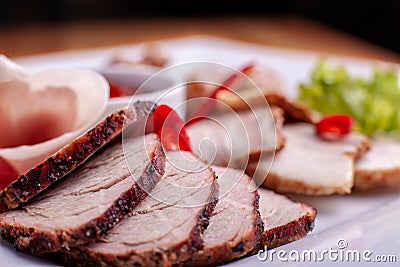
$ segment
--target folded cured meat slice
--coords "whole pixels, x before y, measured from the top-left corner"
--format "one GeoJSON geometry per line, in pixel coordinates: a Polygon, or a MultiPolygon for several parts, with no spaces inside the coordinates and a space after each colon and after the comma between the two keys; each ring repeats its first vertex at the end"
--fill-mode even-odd
{"type": "Polygon", "coordinates": [[[354,161],[368,149],[369,145],[368,139],[363,135],[355,133],[350,134],[340,141],[334,142],[325,141],[316,135],[313,125],[302,123],[290,124],[283,127],[283,132],[286,138],[285,147],[273,158],[270,156],[263,158],[259,163],[257,169],[257,162],[250,163],[248,167],[248,172],[255,175],[256,180],[265,178],[266,172],[268,174],[262,186],[273,189],[279,192],[289,192],[316,195],[343,194],[350,193],[354,183],[354,161]],[[272,168],[268,171],[268,169],[273,159],[272,168]]]}
{"type": "Polygon", "coordinates": [[[23,206],[19,209],[0,214],[0,231],[3,238],[13,243],[16,249],[34,255],[38,255],[48,252],[54,252],[61,249],[86,244],[97,239],[106,233],[118,223],[139,203],[147,196],[147,192],[153,189],[156,184],[164,173],[164,166],[165,156],[158,138],[154,133],[149,135],[125,140],[125,148],[129,147],[129,153],[124,153],[121,140],[118,140],[96,155],[81,168],[71,173],[67,178],[37,198],[33,202],[23,206]],[[130,162],[130,171],[126,162],[130,162]]]}
{"type": "Polygon", "coordinates": [[[137,207],[133,210],[132,214],[118,225],[106,236],[101,240],[86,247],[82,247],[62,251],[64,264],[72,266],[174,266],[187,259],[198,249],[202,247],[203,241],[202,234],[208,223],[209,219],[218,199],[218,185],[214,172],[201,161],[189,153],[177,151],[178,152],[168,152],[167,156],[166,173],[149,196],[137,207]]]}
{"type": "Polygon", "coordinates": [[[270,190],[262,188],[259,188],[259,193],[260,197],[259,204],[259,209],[264,225],[264,231],[261,237],[260,245],[262,248],[266,247],[270,249],[295,241],[303,237],[314,228],[314,222],[317,212],[315,208],[307,204],[293,201],[285,196],[277,194],[270,190]]]}
{"type": "Polygon", "coordinates": [[[202,159],[219,166],[227,166],[237,168],[244,168],[247,164],[248,158],[258,158],[260,154],[274,152],[282,148],[284,144],[285,140],[282,133],[283,117],[280,109],[273,109],[272,115],[269,108],[259,107],[252,110],[241,111],[236,113],[226,113],[214,116],[202,120],[190,125],[187,129],[191,142],[191,146],[195,154],[202,157],[202,159]]]}
{"type": "Polygon", "coordinates": [[[400,184],[400,141],[388,138],[380,138],[371,140],[371,149],[361,158],[356,162],[355,169],[355,189],[368,189],[385,186],[391,186],[400,184]]]}
{"type": "Polygon", "coordinates": [[[116,136],[121,133],[124,125],[131,125],[145,118],[151,114],[155,104],[151,102],[136,102],[126,109],[117,111],[107,117],[91,129],[86,133],[77,138],[72,142],[61,149],[41,164],[31,169],[25,174],[21,176],[2,191],[0,191],[0,213],[17,207],[22,203],[26,202],[44,190],[56,181],[60,179],[85,161],[98,150],[116,136]]]}
{"type": "Polygon", "coordinates": [[[217,175],[220,188],[219,200],[211,218],[210,223],[204,234],[204,246],[184,265],[193,266],[212,266],[225,263],[246,255],[258,245],[263,228],[263,224],[258,209],[258,194],[252,179],[241,171],[233,169],[218,167],[214,166],[213,168],[217,175]]]}

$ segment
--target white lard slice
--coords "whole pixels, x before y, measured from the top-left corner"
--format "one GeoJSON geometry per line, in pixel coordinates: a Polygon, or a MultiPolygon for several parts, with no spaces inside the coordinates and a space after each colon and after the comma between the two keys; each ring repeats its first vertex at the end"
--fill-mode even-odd
{"type": "Polygon", "coordinates": [[[355,171],[355,189],[370,189],[383,186],[392,186],[400,184],[400,141],[389,138],[378,138],[371,141],[371,148],[368,153],[356,162],[355,171]]]}
{"type": "Polygon", "coordinates": [[[267,176],[262,185],[278,192],[288,192],[315,195],[341,194],[350,193],[354,183],[354,165],[355,159],[364,153],[368,148],[368,139],[362,134],[352,133],[341,140],[335,142],[325,141],[315,134],[314,126],[306,123],[298,123],[283,126],[283,132],[286,138],[286,143],[282,150],[276,154],[274,159],[270,156],[264,157],[260,162],[257,169],[257,162],[249,164],[248,172],[254,174],[256,180],[263,179],[267,176]],[[273,161],[269,174],[265,166],[269,167],[272,159],[273,161]]]}

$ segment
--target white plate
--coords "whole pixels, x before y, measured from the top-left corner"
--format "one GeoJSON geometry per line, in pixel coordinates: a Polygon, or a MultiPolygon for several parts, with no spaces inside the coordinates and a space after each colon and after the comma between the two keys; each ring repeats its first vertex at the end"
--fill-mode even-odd
{"type": "MultiPolygon", "coordinates": [[[[308,197],[293,195],[291,197],[298,200],[305,201],[317,207],[318,213],[314,230],[305,238],[277,249],[282,249],[287,251],[296,250],[300,253],[304,250],[315,250],[317,253],[329,249],[338,249],[337,242],[340,238],[346,240],[349,249],[362,251],[367,250],[372,250],[372,257],[379,255],[395,255],[400,262],[400,188],[374,190],[366,192],[356,192],[347,196],[308,197]]],[[[308,79],[311,69],[322,55],[315,53],[310,53],[269,47],[204,36],[193,37],[169,40],[163,42],[172,59],[171,65],[194,61],[212,61],[237,67],[249,61],[255,61],[272,68],[279,72],[286,81],[290,96],[295,96],[298,83],[308,79]]],[[[116,49],[129,49],[134,52],[139,50],[139,45],[50,54],[20,58],[17,61],[24,66],[38,71],[46,69],[63,68],[92,68],[97,69],[105,65],[116,49]]],[[[1,240],[0,245],[0,252],[1,266],[42,266],[51,264],[33,257],[14,252],[10,246],[1,240]]],[[[369,73],[375,62],[353,58],[330,55],[326,55],[330,60],[344,63],[354,73],[363,75],[369,73]]],[[[275,258],[273,262],[260,262],[256,256],[252,256],[229,264],[235,266],[286,265],[293,262],[283,262],[275,258]]],[[[340,259],[335,262],[326,257],[324,264],[341,264],[346,263],[340,259]]],[[[309,265],[309,262],[298,262],[293,264],[309,265]]],[[[355,262],[347,262],[352,266],[355,262]]]]}
{"type": "Polygon", "coordinates": [[[146,101],[156,101],[160,104],[166,104],[175,108],[179,106],[180,107],[176,109],[180,116],[184,116],[186,110],[179,104],[184,102],[186,98],[186,93],[184,84],[184,79],[175,73],[164,70],[149,68],[136,68],[132,67],[128,68],[106,68],[98,71],[114,84],[123,88],[131,88],[136,91],[134,99],[130,96],[111,98],[103,114],[104,116],[124,107],[131,101],[135,101],[139,100],[146,101]]]}

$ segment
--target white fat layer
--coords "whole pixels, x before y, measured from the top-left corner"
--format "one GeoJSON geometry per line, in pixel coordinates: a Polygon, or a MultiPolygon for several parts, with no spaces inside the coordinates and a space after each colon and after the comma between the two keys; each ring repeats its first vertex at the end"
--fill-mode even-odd
{"type": "Polygon", "coordinates": [[[371,149],[360,159],[356,163],[356,171],[369,171],[373,172],[378,171],[382,171],[398,169],[400,168],[400,142],[397,140],[386,138],[379,138],[371,141],[371,149]]]}
{"type": "MultiPolygon", "coordinates": [[[[354,160],[365,140],[364,136],[357,134],[350,134],[340,141],[332,142],[326,141],[322,139],[315,134],[314,126],[303,123],[284,126],[283,132],[286,137],[286,142],[284,147],[280,152],[276,154],[271,167],[270,174],[279,180],[278,188],[273,188],[279,191],[323,194],[344,193],[350,192],[354,182],[354,160]],[[295,184],[302,184],[302,188],[297,188],[295,184]]],[[[269,166],[271,160],[270,156],[262,159],[256,174],[265,176],[268,170],[263,170],[263,166],[269,166]]]]}

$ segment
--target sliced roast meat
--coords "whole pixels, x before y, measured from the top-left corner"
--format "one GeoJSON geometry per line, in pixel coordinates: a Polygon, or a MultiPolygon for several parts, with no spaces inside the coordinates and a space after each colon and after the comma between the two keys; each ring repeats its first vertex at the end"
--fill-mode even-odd
{"type": "Polygon", "coordinates": [[[55,252],[62,248],[67,248],[85,244],[95,240],[105,234],[119,222],[139,203],[147,196],[147,192],[154,188],[164,172],[164,166],[165,156],[158,138],[154,133],[149,135],[125,140],[125,148],[129,148],[129,153],[124,153],[121,139],[116,141],[91,159],[81,168],[71,173],[68,178],[57,184],[49,191],[41,195],[33,202],[23,206],[19,209],[0,214],[0,231],[3,238],[13,243],[17,250],[31,254],[38,255],[48,252],[55,252]],[[126,162],[131,164],[129,169],[126,162]]]}
{"type": "Polygon", "coordinates": [[[400,141],[388,138],[379,138],[371,141],[371,149],[361,158],[356,162],[355,171],[355,188],[364,190],[378,187],[400,185],[400,141]]]}
{"type": "MultiPolygon", "coordinates": [[[[222,91],[217,94],[217,99],[223,103],[217,106],[217,110],[224,110],[224,103],[234,110],[239,111],[245,109],[249,106],[265,105],[265,100],[272,106],[276,106],[284,110],[285,120],[295,122],[306,122],[310,123],[316,120],[317,115],[302,105],[291,100],[285,93],[285,85],[281,77],[274,71],[265,67],[255,66],[247,75],[249,79],[242,79],[232,85],[229,89],[235,92],[235,94],[228,91],[222,91]]],[[[221,84],[223,80],[227,78],[232,73],[231,69],[217,65],[218,66],[206,66],[209,68],[200,71],[192,75],[191,80],[196,81],[189,84],[187,88],[187,99],[193,99],[199,97],[206,97],[210,96],[217,86],[214,84],[221,84]]],[[[187,109],[188,114],[191,114],[199,107],[200,101],[198,103],[194,102],[187,109]]]]}
{"type": "Polygon", "coordinates": [[[135,208],[130,216],[119,224],[106,236],[101,240],[88,246],[62,251],[62,258],[65,264],[71,266],[175,266],[191,257],[196,250],[202,247],[203,241],[203,231],[207,227],[209,219],[218,199],[218,185],[214,172],[201,161],[189,153],[177,151],[167,153],[166,173],[149,196],[139,206],[135,208]]]}
{"type": "Polygon", "coordinates": [[[267,176],[263,184],[265,187],[273,189],[279,192],[289,192],[316,195],[343,194],[350,193],[354,183],[354,162],[356,158],[365,153],[369,146],[368,140],[364,135],[353,133],[341,140],[336,142],[325,141],[316,135],[313,125],[302,123],[284,125],[283,132],[286,138],[285,147],[273,157],[271,156],[265,157],[259,162],[250,163],[248,167],[248,172],[254,175],[256,180],[262,180],[267,176]],[[273,162],[270,170],[271,162],[273,162]]]}
{"type": "MultiPolygon", "coordinates": [[[[254,82],[261,91],[268,103],[272,106],[277,106],[283,110],[285,117],[285,121],[306,122],[311,123],[314,119],[315,115],[311,111],[305,107],[291,100],[286,94],[286,86],[284,82],[280,76],[272,71],[267,69],[255,68],[249,76],[254,82]]],[[[254,94],[255,89],[254,86],[248,85],[247,87],[243,87],[242,91],[237,92],[249,103],[252,103],[258,101],[254,94]]]]}
{"type": "Polygon", "coordinates": [[[268,103],[272,106],[276,106],[280,108],[284,111],[285,122],[300,122],[313,123],[317,121],[320,116],[319,114],[309,109],[305,106],[299,103],[289,99],[288,97],[282,94],[277,94],[273,92],[265,93],[265,97],[268,103]]]}
{"type": "MultiPolygon", "coordinates": [[[[228,89],[235,92],[241,88],[244,84],[244,80],[248,80],[245,75],[241,75],[238,71],[224,65],[212,63],[198,63],[195,67],[195,71],[189,75],[186,93],[187,100],[194,100],[188,102],[189,104],[186,109],[187,117],[191,117],[199,108],[203,104],[203,100],[200,98],[211,96],[216,89],[226,81],[230,79],[230,84],[228,89]],[[232,75],[237,75],[236,78],[232,79],[232,75]]],[[[216,107],[216,111],[220,111],[220,108],[225,108],[217,103],[216,107]]],[[[217,99],[220,100],[219,93],[223,93],[220,91],[217,95],[217,99]]]]}
{"type": "Polygon", "coordinates": [[[260,244],[261,248],[266,247],[270,249],[295,241],[303,237],[314,228],[314,222],[317,212],[315,208],[304,203],[294,202],[285,196],[277,194],[272,191],[263,188],[259,188],[259,193],[260,197],[259,204],[259,209],[264,225],[264,231],[262,235],[260,244]]]}
{"type": "Polygon", "coordinates": [[[31,169],[25,174],[21,176],[14,182],[0,192],[0,213],[9,210],[13,209],[26,202],[44,190],[56,181],[63,177],[75,168],[87,160],[87,159],[121,132],[124,124],[131,125],[145,118],[151,114],[154,108],[154,103],[150,102],[136,102],[126,109],[117,111],[110,115],[86,133],[77,138],[71,143],[61,149],[41,164],[31,169]]]}
{"type": "Polygon", "coordinates": [[[249,75],[250,79],[255,83],[247,83],[247,85],[241,86],[241,90],[237,90],[237,92],[247,103],[252,104],[259,102],[259,96],[256,92],[260,91],[264,97],[271,106],[276,106],[280,108],[284,111],[285,121],[312,122],[315,116],[309,109],[289,99],[286,93],[285,83],[279,75],[271,70],[264,68],[257,67],[249,75]],[[253,85],[257,85],[257,88],[253,85]]]}
{"type": "MultiPolygon", "coordinates": [[[[265,105],[266,101],[271,107],[278,107],[282,110],[284,115],[285,121],[290,122],[304,122],[311,123],[317,120],[319,116],[316,112],[311,111],[304,106],[300,104],[288,99],[283,93],[274,91],[262,91],[262,95],[258,89],[259,88],[248,88],[243,90],[238,91],[234,94],[228,91],[221,91],[217,96],[219,101],[225,104],[234,110],[239,111],[246,109],[246,107],[251,106],[258,106],[265,105]]],[[[223,105],[219,105],[220,109],[223,110],[223,105]]]]}
{"type": "Polygon", "coordinates": [[[225,113],[202,120],[190,125],[187,129],[191,142],[191,146],[195,154],[199,156],[203,159],[215,165],[243,168],[247,165],[249,158],[258,158],[260,154],[273,152],[282,148],[285,140],[281,130],[283,123],[283,118],[279,109],[274,109],[272,114],[268,108],[260,107],[250,111],[243,111],[236,113],[225,113]]]}
{"type": "MultiPolygon", "coordinates": [[[[219,100],[233,110],[240,111],[245,109],[249,106],[259,106],[264,105],[264,107],[266,102],[272,107],[280,108],[283,112],[285,121],[288,122],[304,122],[311,123],[318,120],[319,115],[315,112],[311,111],[304,106],[296,102],[289,100],[285,95],[273,91],[269,92],[261,92],[264,94],[260,96],[260,92],[255,88],[251,88],[249,89],[239,91],[234,94],[228,91],[222,91],[217,95],[219,100]]],[[[219,105],[220,109],[223,110],[223,105],[219,105]]]]}
{"type": "Polygon", "coordinates": [[[193,266],[212,266],[225,263],[246,255],[258,245],[263,228],[263,224],[258,209],[258,194],[252,179],[242,171],[214,166],[213,168],[218,177],[218,182],[220,187],[219,200],[211,218],[210,223],[204,234],[204,246],[184,265],[193,266]]]}

